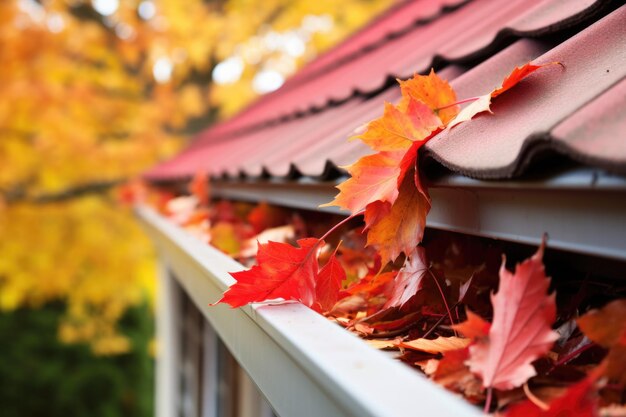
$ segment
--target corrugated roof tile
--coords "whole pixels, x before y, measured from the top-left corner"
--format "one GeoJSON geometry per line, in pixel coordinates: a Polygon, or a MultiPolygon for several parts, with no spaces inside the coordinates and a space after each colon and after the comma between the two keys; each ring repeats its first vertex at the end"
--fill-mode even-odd
{"type": "MultiPolygon", "coordinates": [[[[387,81],[396,77],[405,78],[416,72],[427,71],[434,62],[436,57],[446,57],[450,60],[462,59],[482,53],[486,49],[501,43],[511,36],[534,36],[538,34],[561,30],[602,9],[608,1],[574,0],[567,1],[553,0],[509,0],[505,2],[497,2],[490,0],[474,0],[467,2],[457,1],[415,2],[393,9],[381,22],[365,29],[337,49],[337,54],[330,54],[339,64],[332,67],[322,66],[323,71],[312,71],[309,67],[317,67],[317,59],[302,70],[303,74],[312,73],[300,81],[288,81],[284,87],[262,98],[235,117],[217,125],[200,136],[202,140],[210,140],[217,136],[260,124],[292,114],[326,106],[330,103],[345,100],[357,93],[370,93],[385,86],[387,81]],[[357,42],[357,49],[368,46],[370,41],[380,46],[365,53],[353,56],[352,42],[357,42]],[[426,15],[432,18],[426,23],[405,28],[406,21],[418,21],[426,15]],[[398,34],[381,43],[377,41],[384,30],[398,34]]],[[[327,55],[323,55],[319,61],[325,61],[327,55]]]]}
{"type": "MultiPolygon", "coordinates": [[[[571,115],[552,130],[551,135],[555,140],[563,145],[564,152],[570,153],[577,159],[586,164],[595,165],[602,165],[612,171],[626,173],[626,153],[625,149],[626,135],[626,77],[599,96],[571,115]]],[[[606,72],[612,71],[607,67],[606,72]]]]}
{"type": "MultiPolygon", "coordinates": [[[[367,51],[351,62],[340,64],[327,74],[308,79],[284,92],[261,100],[239,116],[206,131],[189,149],[147,173],[146,177],[153,180],[171,180],[190,176],[202,168],[213,175],[285,177],[303,175],[320,178],[329,172],[329,167],[349,164],[371,151],[358,141],[346,141],[354,129],[381,114],[384,100],[397,101],[400,89],[392,88],[373,96],[353,94],[353,90],[375,91],[394,74],[407,77],[416,70],[425,71],[435,55],[453,57],[476,55],[480,49],[493,47],[507,31],[510,36],[543,34],[576,24],[601,10],[606,2],[576,0],[565,2],[556,0],[534,1],[509,0],[505,3],[475,0],[469,3],[446,1],[432,3],[430,11],[412,4],[414,16],[409,17],[408,4],[397,7],[375,22],[371,34],[366,28],[347,42],[359,39],[356,45],[340,47],[323,57],[353,53],[375,39],[386,38],[383,46],[367,51]],[[312,103],[321,106],[321,111],[272,122],[283,111],[303,110],[312,103]],[[402,14],[402,22],[410,28],[390,39],[383,36],[384,30],[392,30],[395,14],[402,14]],[[433,14],[428,24],[415,24],[418,13],[433,14]],[[331,106],[324,105],[329,97],[344,98],[343,104],[331,106]],[[446,4],[458,8],[433,17],[446,4]]],[[[624,132],[624,77],[626,69],[626,26],[626,10],[624,6],[559,45],[558,38],[544,37],[540,40],[521,39],[465,73],[461,66],[449,65],[440,74],[449,79],[461,98],[483,94],[497,86],[513,67],[532,60],[539,62],[561,61],[566,67],[549,67],[523,81],[520,86],[496,100],[493,106],[496,116],[482,116],[434,139],[427,145],[426,154],[453,170],[475,177],[500,178],[519,174],[534,152],[550,147],[569,154],[581,161],[616,169],[625,162],[626,146],[616,142],[610,131],[624,132]],[[594,136],[588,126],[607,123],[606,133],[594,136]]]]}
{"type": "MultiPolygon", "coordinates": [[[[626,7],[622,7],[573,37],[537,58],[536,63],[561,62],[565,68],[553,66],[531,75],[517,88],[498,98],[491,107],[496,116],[484,115],[433,138],[426,146],[428,154],[450,169],[468,176],[480,178],[505,178],[519,174],[528,163],[533,154],[548,147],[556,150],[560,149],[560,143],[554,143],[550,133],[555,126],[611,87],[626,75],[626,25],[626,7]]],[[[511,59],[500,54],[465,74],[465,80],[459,80],[460,85],[472,78],[503,79],[494,70],[500,60],[511,59]]],[[[620,146],[620,153],[626,157],[626,146],[620,146]]]]}

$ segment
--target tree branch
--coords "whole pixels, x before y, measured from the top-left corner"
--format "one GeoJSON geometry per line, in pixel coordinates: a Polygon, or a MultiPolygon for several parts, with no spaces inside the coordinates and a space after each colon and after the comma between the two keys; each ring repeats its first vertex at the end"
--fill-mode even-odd
{"type": "Polygon", "coordinates": [[[0,190],[0,194],[7,204],[23,203],[44,204],[60,202],[77,198],[92,194],[100,194],[108,191],[112,188],[126,182],[126,178],[107,181],[98,181],[76,185],[60,191],[52,193],[45,193],[30,195],[22,188],[17,188],[9,190],[0,190]]]}

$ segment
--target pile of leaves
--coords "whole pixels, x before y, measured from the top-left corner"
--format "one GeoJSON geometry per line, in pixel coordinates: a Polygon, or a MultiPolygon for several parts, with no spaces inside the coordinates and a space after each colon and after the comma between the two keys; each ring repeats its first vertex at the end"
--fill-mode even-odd
{"type": "Polygon", "coordinates": [[[235,307],[268,300],[297,300],[364,338],[374,347],[397,351],[400,358],[447,388],[490,411],[512,416],[598,415],[623,412],[626,376],[626,299],[619,299],[620,291],[604,292],[601,298],[589,299],[586,286],[557,308],[557,294],[544,269],[545,239],[535,253],[509,270],[502,250],[435,238],[422,242],[431,201],[418,166],[418,149],[433,136],[490,110],[490,102],[536,70],[555,63],[540,65],[527,64],[514,70],[499,87],[482,96],[458,101],[452,88],[434,73],[399,82],[403,98],[397,105],[385,103],[384,115],[368,124],[355,136],[376,151],[346,168],[351,177],[338,187],[340,192],[331,204],[349,210],[352,215],[323,230],[307,230],[307,224],[326,226],[318,219],[306,219],[263,204],[249,210],[245,216],[235,214],[235,206],[222,202],[209,206],[207,177],[199,173],[191,184],[192,197],[162,198],[162,211],[212,244],[243,260],[250,260],[256,250],[256,263],[248,270],[231,274],[237,280],[218,302],[235,307]],[[471,103],[461,111],[458,104],[471,103]]]}

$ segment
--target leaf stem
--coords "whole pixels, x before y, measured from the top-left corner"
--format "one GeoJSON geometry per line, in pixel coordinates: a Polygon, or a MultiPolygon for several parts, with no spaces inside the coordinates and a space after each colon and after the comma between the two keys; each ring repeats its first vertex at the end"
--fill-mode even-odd
{"type": "Polygon", "coordinates": [[[436,112],[458,105],[466,103],[475,101],[479,99],[481,97],[473,97],[465,99],[464,99],[441,107],[434,110],[436,112]]]}
{"type": "Polygon", "coordinates": [[[530,401],[538,407],[545,412],[549,410],[549,405],[544,402],[538,398],[538,397],[533,394],[528,385],[528,383],[524,383],[523,388],[523,390],[529,401],[530,401]]]}
{"type": "MultiPolygon", "coordinates": [[[[446,315],[442,315],[434,325],[425,333],[421,336],[423,338],[427,338],[442,322],[446,317],[446,315]]],[[[452,309],[455,309],[458,305],[461,302],[457,302],[456,304],[452,306],[452,309]]]]}
{"type": "Polygon", "coordinates": [[[325,240],[326,238],[340,227],[347,223],[349,221],[356,217],[365,213],[365,209],[363,209],[353,214],[342,220],[336,224],[323,235],[319,240],[325,240]]]}
{"type": "MultiPolygon", "coordinates": [[[[451,325],[454,325],[455,323],[453,319],[452,314],[447,302],[446,298],[440,285],[437,279],[429,267],[428,271],[429,273],[433,279],[439,291],[442,298],[444,304],[446,308],[451,325]]],[[[455,329],[454,332],[455,336],[459,336],[458,335],[455,329]]]]}
{"type": "Polygon", "coordinates": [[[556,368],[556,367],[567,363],[575,358],[593,346],[594,346],[594,342],[589,342],[566,355],[562,358],[560,359],[556,362],[554,364],[550,370],[550,372],[556,368]]]}
{"type": "Polygon", "coordinates": [[[487,388],[487,395],[483,412],[487,415],[488,414],[491,407],[492,397],[493,392],[493,388],[492,387],[488,387],[490,388],[487,388]]]}

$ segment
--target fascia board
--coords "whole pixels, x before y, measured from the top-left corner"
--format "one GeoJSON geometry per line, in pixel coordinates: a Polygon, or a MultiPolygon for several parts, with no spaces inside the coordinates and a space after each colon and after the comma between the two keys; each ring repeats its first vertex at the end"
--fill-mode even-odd
{"type": "Polygon", "coordinates": [[[149,208],[140,206],[137,211],[161,256],[182,286],[279,415],[283,417],[348,417],[480,416],[480,412],[474,407],[382,352],[375,350],[358,338],[314,312],[298,303],[268,304],[256,304],[233,310],[226,305],[210,306],[234,280],[228,273],[242,270],[243,266],[217,250],[203,243],[149,208]]]}
{"type": "MultiPolygon", "coordinates": [[[[539,245],[545,232],[549,235],[548,247],[584,254],[626,261],[626,179],[591,169],[581,168],[534,180],[489,181],[477,180],[453,174],[440,178],[430,184],[429,191],[432,198],[432,207],[427,219],[427,227],[526,244],[539,245]]],[[[317,210],[340,214],[349,214],[333,207],[320,209],[318,205],[331,201],[337,193],[336,182],[317,182],[306,179],[299,181],[236,181],[216,182],[212,189],[217,196],[248,201],[262,201],[297,208],[317,210]]]]}

